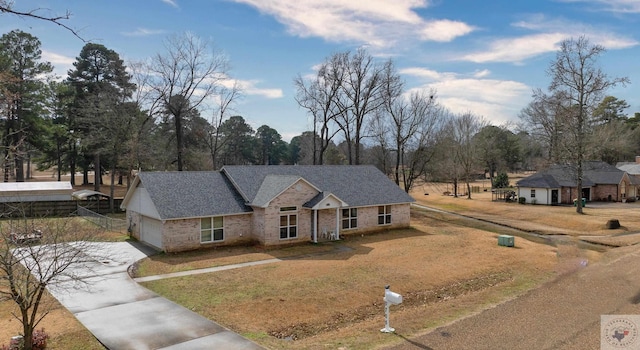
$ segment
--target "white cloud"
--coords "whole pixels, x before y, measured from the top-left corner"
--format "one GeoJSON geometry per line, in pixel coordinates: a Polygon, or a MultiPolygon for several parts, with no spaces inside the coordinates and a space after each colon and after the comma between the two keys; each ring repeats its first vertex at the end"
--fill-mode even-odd
{"type": "Polygon", "coordinates": [[[256,86],[262,81],[256,80],[246,80],[230,79],[230,78],[219,81],[222,85],[228,88],[231,88],[235,85],[240,88],[242,95],[248,95],[261,96],[270,99],[275,99],[282,98],[284,95],[282,89],[274,88],[260,88],[256,86]]]}
{"type": "Polygon", "coordinates": [[[485,69],[483,70],[474,72],[473,76],[476,78],[482,78],[487,76],[491,74],[491,72],[489,70],[485,69]]]}
{"type": "Polygon", "coordinates": [[[618,13],[629,13],[631,14],[640,13],[640,1],[636,0],[560,0],[563,2],[577,2],[591,4],[596,5],[597,10],[603,10],[618,13]]]}
{"type": "Polygon", "coordinates": [[[377,49],[387,48],[397,45],[399,41],[429,41],[448,42],[474,31],[473,27],[462,22],[447,20],[425,20],[413,9],[429,7],[429,0],[371,0],[366,2],[360,1],[326,0],[322,1],[314,0],[234,0],[254,7],[266,14],[274,16],[278,21],[285,25],[290,34],[302,37],[320,37],[328,41],[337,42],[354,42],[371,46],[377,49]]]}
{"type": "Polygon", "coordinates": [[[66,77],[68,70],[73,69],[73,63],[75,62],[75,58],[66,56],[53,52],[45,50],[42,50],[41,56],[43,61],[50,62],[54,67],[53,73],[62,78],[66,77]]]}
{"type": "Polygon", "coordinates": [[[638,45],[638,41],[622,34],[610,32],[605,28],[593,28],[588,25],[568,21],[561,19],[550,19],[541,15],[532,16],[527,20],[513,23],[512,26],[518,29],[539,32],[514,38],[502,38],[494,40],[487,44],[487,49],[463,55],[460,60],[482,63],[489,62],[504,62],[521,63],[526,60],[546,53],[555,52],[559,49],[562,40],[584,36],[589,39],[591,43],[603,45],[606,49],[624,49],[638,45]]]}
{"type": "Polygon", "coordinates": [[[174,0],[161,0],[162,2],[171,6],[177,8],[179,7],[176,1],[174,0]]]}
{"type": "Polygon", "coordinates": [[[73,62],[75,62],[75,58],[66,56],[49,51],[45,50],[42,50],[41,56],[43,60],[43,61],[47,61],[53,64],[54,65],[59,65],[72,66],[73,62]]]}
{"type": "Polygon", "coordinates": [[[462,22],[447,20],[439,20],[425,23],[423,28],[420,33],[423,40],[428,40],[442,42],[448,42],[453,41],[456,37],[463,36],[472,32],[475,28],[462,22]]]}
{"type": "Polygon", "coordinates": [[[561,41],[567,38],[566,34],[558,33],[552,33],[548,34],[539,34],[513,38],[496,40],[489,44],[489,49],[482,51],[468,54],[461,57],[461,60],[469,61],[478,63],[491,62],[513,62],[520,63],[526,59],[546,53],[557,51],[561,41]]]}
{"type": "Polygon", "coordinates": [[[447,80],[454,79],[456,75],[455,73],[443,73],[428,69],[420,67],[412,67],[408,68],[400,69],[398,73],[406,75],[414,76],[430,80],[447,80]]]}
{"type": "Polygon", "coordinates": [[[167,31],[161,30],[156,30],[144,28],[136,28],[136,30],[131,32],[122,32],[123,35],[126,36],[138,37],[155,35],[162,34],[163,34],[167,31]]]}
{"type": "Polygon", "coordinates": [[[526,104],[530,97],[531,88],[525,84],[516,81],[491,79],[484,79],[491,73],[487,70],[477,71],[467,75],[448,72],[438,72],[422,68],[408,68],[400,71],[401,74],[410,75],[423,81],[421,85],[410,90],[422,90],[429,91],[434,88],[437,92],[438,101],[449,110],[455,113],[464,113],[469,111],[482,116],[496,124],[500,124],[516,120],[521,108],[526,104]]]}

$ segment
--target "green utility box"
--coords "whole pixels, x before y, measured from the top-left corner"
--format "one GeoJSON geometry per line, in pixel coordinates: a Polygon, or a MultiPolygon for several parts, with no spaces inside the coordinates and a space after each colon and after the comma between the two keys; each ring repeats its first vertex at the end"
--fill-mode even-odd
{"type": "Polygon", "coordinates": [[[509,235],[499,235],[498,238],[498,244],[499,246],[514,247],[514,237],[509,235]]]}
{"type": "MultiPolygon", "coordinates": [[[[582,207],[586,207],[586,198],[582,198],[581,200],[582,204],[582,207]]],[[[574,199],[573,202],[573,206],[576,207],[577,205],[577,199],[574,199]]]]}

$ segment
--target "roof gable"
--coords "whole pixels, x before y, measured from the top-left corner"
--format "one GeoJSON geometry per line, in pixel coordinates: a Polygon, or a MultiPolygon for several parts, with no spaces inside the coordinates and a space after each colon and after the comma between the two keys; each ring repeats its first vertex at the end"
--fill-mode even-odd
{"type": "MultiPolygon", "coordinates": [[[[139,174],[137,180],[144,186],[156,208],[162,220],[182,218],[237,214],[251,211],[226,178],[220,172],[208,171],[200,172],[143,172],[139,174]]],[[[126,200],[130,197],[128,193],[122,206],[126,206],[126,200]]]]}
{"type": "Polygon", "coordinates": [[[295,175],[267,175],[264,179],[258,190],[254,199],[248,204],[252,206],[265,207],[275,198],[284,192],[289,188],[302,181],[306,183],[314,189],[318,190],[315,186],[299,176],[295,175]]]}
{"type": "Polygon", "coordinates": [[[345,206],[349,206],[349,204],[343,201],[332,193],[327,193],[321,192],[309,201],[302,206],[314,209],[321,209],[341,207],[345,206]]]}
{"type": "Polygon", "coordinates": [[[236,188],[243,196],[247,202],[253,203],[258,196],[263,183],[268,176],[279,175],[300,177],[315,187],[319,192],[332,193],[350,206],[366,206],[386,204],[407,203],[415,201],[379,170],[373,166],[365,165],[356,166],[340,165],[311,165],[307,166],[295,165],[291,166],[279,165],[253,165],[251,166],[226,166],[221,170],[230,180],[236,188]]]}

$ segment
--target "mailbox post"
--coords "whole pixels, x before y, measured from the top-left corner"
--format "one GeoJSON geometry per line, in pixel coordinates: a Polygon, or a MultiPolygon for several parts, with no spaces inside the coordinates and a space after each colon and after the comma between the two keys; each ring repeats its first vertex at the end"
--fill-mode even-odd
{"type": "Polygon", "coordinates": [[[389,290],[390,286],[388,284],[385,288],[385,295],[383,299],[385,303],[385,328],[381,329],[381,332],[386,333],[391,333],[395,331],[395,329],[390,327],[389,322],[390,305],[397,305],[402,303],[402,297],[400,294],[393,292],[389,290]]]}

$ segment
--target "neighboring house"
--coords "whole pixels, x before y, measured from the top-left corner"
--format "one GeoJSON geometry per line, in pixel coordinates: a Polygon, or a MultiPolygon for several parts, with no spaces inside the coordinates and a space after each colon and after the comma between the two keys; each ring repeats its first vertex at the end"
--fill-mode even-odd
{"type": "Polygon", "coordinates": [[[554,205],[559,204],[572,204],[574,200],[580,197],[590,201],[625,201],[629,198],[635,198],[636,192],[632,180],[626,172],[604,162],[589,161],[583,163],[583,176],[581,193],[578,197],[577,183],[574,170],[566,165],[554,165],[547,169],[532,175],[517,182],[518,197],[524,197],[527,203],[554,205]]]}
{"type": "Polygon", "coordinates": [[[616,167],[621,170],[626,172],[629,176],[631,180],[632,187],[628,194],[628,197],[631,198],[635,196],[636,200],[640,195],[640,156],[635,156],[635,162],[620,162],[616,164],[616,167]]]}
{"type": "Polygon", "coordinates": [[[66,201],[71,200],[71,196],[73,189],[69,182],[48,181],[50,182],[4,182],[0,183],[0,202],[6,203],[9,202],[31,202],[54,201],[66,201]]]}
{"type": "Polygon", "coordinates": [[[415,201],[374,166],[225,166],[220,172],[142,172],[136,177],[121,206],[127,213],[131,234],[136,238],[161,250],[172,252],[189,250],[212,246],[257,242],[266,246],[301,242],[339,239],[339,235],[410,226],[410,203],[415,201]]]}

